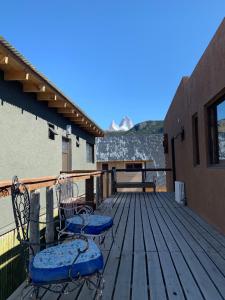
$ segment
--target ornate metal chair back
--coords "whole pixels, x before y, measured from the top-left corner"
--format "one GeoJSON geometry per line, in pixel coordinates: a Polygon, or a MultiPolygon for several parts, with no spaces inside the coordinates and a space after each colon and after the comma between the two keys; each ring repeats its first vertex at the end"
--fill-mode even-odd
{"type": "Polygon", "coordinates": [[[24,184],[19,182],[18,177],[14,175],[12,182],[11,193],[13,210],[14,216],[17,232],[17,238],[20,242],[29,240],[29,236],[30,214],[30,199],[28,190],[24,184]]]}
{"type": "Polygon", "coordinates": [[[67,176],[65,175],[60,175],[60,176],[57,183],[56,190],[57,199],[59,212],[59,217],[62,219],[66,219],[72,217],[76,213],[76,209],[77,205],[76,201],[78,198],[79,191],[78,186],[76,183],[74,183],[72,178],[65,177],[67,176]]]}

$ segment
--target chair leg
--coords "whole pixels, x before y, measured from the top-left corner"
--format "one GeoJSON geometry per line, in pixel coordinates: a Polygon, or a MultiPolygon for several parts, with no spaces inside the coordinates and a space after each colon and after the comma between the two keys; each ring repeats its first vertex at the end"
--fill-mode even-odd
{"type": "Polygon", "coordinates": [[[27,288],[31,286],[30,285],[28,282],[23,288],[20,294],[20,300],[23,300],[24,298],[24,293],[27,288]]]}
{"type": "Polygon", "coordinates": [[[103,274],[99,272],[98,274],[97,272],[97,289],[96,300],[98,300],[102,299],[104,286],[105,281],[103,277],[103,274]]]}
{"type": "Polygon", "coordinates": [[[33,291],[31,295],[31,299],[34,300],[38,300],[39,298],[39,289],[41,288],[37,287],[34,287],[33,291]]]}

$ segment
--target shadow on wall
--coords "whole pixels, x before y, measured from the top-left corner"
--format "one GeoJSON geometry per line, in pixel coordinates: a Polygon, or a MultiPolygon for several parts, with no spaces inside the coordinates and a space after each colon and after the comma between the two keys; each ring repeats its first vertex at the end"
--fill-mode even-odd
{"type": "Polygon", "coordinates": [[[21,109],[22,115],[24,110],[32,114],[37,118],[41,118],[65,130],[68,124],[72,126],[72,134],[77,135],[83,139],[87,140],[88,142],[94,144],[95,138],[82,130],[61,115],[57,113],[56,109],[53,108],[49,109],[47,105],[47,101],[37,101],[35,93],[24,93],[23,90],[22,84],[18,82],[8,81],[4,81],[4,72],[0,71],[0,93],[1,105],[3,106],[5,102],[15,106],[21,109]]]}

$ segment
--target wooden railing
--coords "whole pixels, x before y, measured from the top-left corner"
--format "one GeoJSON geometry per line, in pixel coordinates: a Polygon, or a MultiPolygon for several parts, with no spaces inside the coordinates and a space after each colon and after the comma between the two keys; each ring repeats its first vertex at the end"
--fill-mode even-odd
{"type": "MultiPolygon", "coordinates": [[[[29,178],[19,178],[28,188],[30,190],[32,211],[36,215],[31,217],[35,220],[40,218],[41,221],[46,221],[46,227],[44,225],[39,228],[35,228],[32,234],[35,240],[40,240],[40,230],[45,228],[43,231],[47,243],[51,243],[54,239],[54,219],[57,208],[54,211],[54,191],[52,187],[56,184],[58,176],[47,176],[49,177],[29,178]],[[40,190],[44,188],[46,189],[46,198],[44,214],[40,214],[40,197],[42,197],[40,190]]],[[[104,199],[117,192],[116,182],[117,184],[117,173],[122,172],[141,172],[142,176],[142,180],[144,180],[146,172],[165,171],[171,171],[171,169],[163,169],[123,169],[101,170],[74,170],[69,172],[65,172],[69,178],[73,178],[74,181],[81,181],[85,182],[85,202],[95,207],[99,205],[102,201],[104,199]]],[[[14,267],[19,265],[20,254],[18,246],[18,243],[15,238],[16,233],[14,229],[11,229],[0,236],[0,280],[2,283],[1,278],[9,278],[14,267]]],[[[0,298],[5,299],[24,279],[22,275],[18,276],[18,281],[14,281],[6,280],[5,284],[4,291],[0,292],[0,298]]],[[[9,196],[12,182],[11,180],[0,181],[0,201],[4,201],[4,197],[9,196]]]]}
{"type": "Polygon", "coordinates": [[[116,193],[118,188],[140,188],[144,192],[147,190],[145,189],[149,187],[153,188],[153,191],[157,190],[156,189],[156,184],[154,179],[151,181],[146,181],[146,176],[147,172],[167,172],[174,171],[170,168],[150,168],[134,169],[136,168],[128,169],[120,169],[112,168],[111,173],[111,194],[115,194],[116,193]],[[117,178],[117,174],[118,172],[135,173],[141,173],[141,181],[139,182],[119,182],[117,178]]]}
{"type": "MultiPolygon", "coordinates": [[[[58,176],[46,176],[48,177],[28,178],[23,178],[19,180],[23,183],[26,184],[27,188],[31,191],[37,190],[41,188],[54,186],[55,185],[58,178],[58,176]]],[[[102,172],[100,171],[73,171],[68,173],[67,177],[75,179],[73,180],[75,181],[81,181],[88,180],[91,178],[97,177],[101,176],[102,172]]],[[[0,198],[5,197],[10,195],[10,189],[12,184],[12,180],[7,180],[3,181],[0,181],[0,198]]]]}

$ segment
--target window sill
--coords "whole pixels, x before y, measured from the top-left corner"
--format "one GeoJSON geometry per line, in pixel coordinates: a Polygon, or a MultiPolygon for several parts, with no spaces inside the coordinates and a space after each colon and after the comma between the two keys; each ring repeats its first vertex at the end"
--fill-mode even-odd
{"type": "Polygon", "coordinates": [[[212,165],[208,165],[207,168],[210,169],[220,169],[224,170],[225,168],[225,164],[210,164],[212,165]]]}

